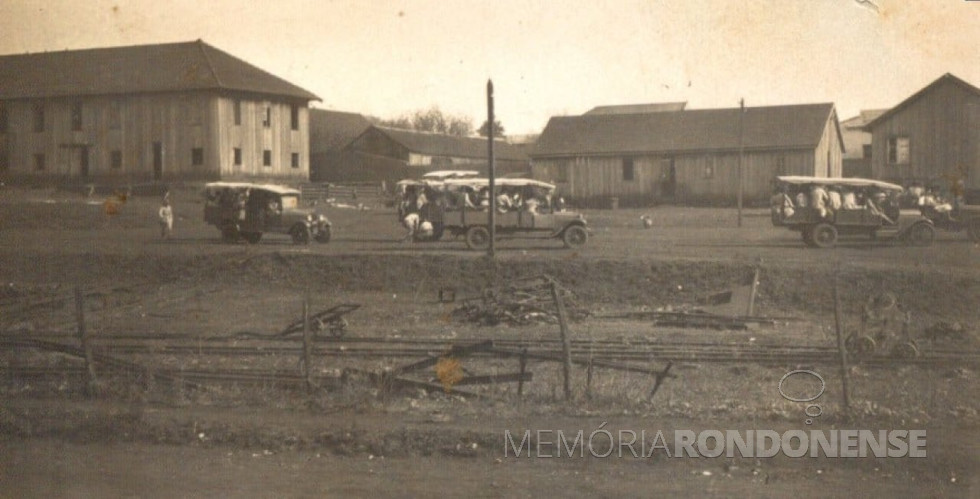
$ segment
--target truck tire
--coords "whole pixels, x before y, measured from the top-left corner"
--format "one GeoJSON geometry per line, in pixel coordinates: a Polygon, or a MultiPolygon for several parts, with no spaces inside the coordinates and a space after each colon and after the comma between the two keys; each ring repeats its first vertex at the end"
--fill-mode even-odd
{"type": "Polygon", "coordinates": [[[813,227],[811,236],[814,246],[821,248],[829,248],[835,246],[838,236],[838,232],[835,226],[827,223],[820,223],[813,227]]]}
{"type": "Polygon", "coordinates": [[[923,222],[918,222],[911,226],[906,237],[906,243],[912,246],[921,246],[919,247],[929,246],[933,243],[935,236],[935,230],[929,223],[923,222]]]}
{"type": "Polygon", "coordinates": [[[490,241],[490,235],[488,229],[483,226],[471,226],[466,233],[466,244],[469,249],[474,249],[481,250],[489,247],[490,241]]]}
{"type": "Polygon", "coordinates": [[[317,231],[315,238],[316,242],[321,243],[319,244],[324,244],[328,243],[331,239],[332,235],[332,231],[330,226],[326,226],[317,231]]]}
{"type": "Polygon", "coordinates": [[[573,225],[568,227],[563,231],[562,238],[564,244],[566,248],[580,247],[585,245],[588,240],[588,233],[585,228],[579,225],[573,225]]]}
{"type": "Polygon", "coordinates": [[[235,243],[239,241],[241,236],[241,233],[238,228],[237,224],[228,224],[220,227],[221,233],[221,237],[224,242],[231,243],[235,243]]]}
{"type": "Polygon", "coordinates": [[[294,244],[309,244],[311,237],[310,231],[309,227],[304,224],[296,224],[290,231],[290,235],[294,244]]]}

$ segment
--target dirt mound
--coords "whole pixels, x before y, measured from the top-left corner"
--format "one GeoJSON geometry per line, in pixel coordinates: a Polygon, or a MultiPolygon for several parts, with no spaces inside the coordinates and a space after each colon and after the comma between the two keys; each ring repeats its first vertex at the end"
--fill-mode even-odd
{"type": "MultiPolygon", "coordinates": [[[[28,255],[11,256],[0,273],[2,281],[81,284],[98,286],[178,284],[301,290],[311,292],[367,292],[435,294],[442,288],[453,288],[460,297],[479,293],[481,289],[517,278],[546,274],[554,277],[587,304],[656,307],[694,303],[702,296],[738,285],[751,277],[755,267],[749,263],[720,262],[571,259],[563,260],[510,260],[499,263],[469,256],[399,255],[380,258],[375,255],[330,256],[273,252],[257,254],[156,257],[146,255],[114,256],[91,254],[82,256],[54,256],[38,260],[28,255]]],[[[903,270],[885,269],[847,269],[841,273],[840,288],[845,312],[858,313],[871,295],[887,291],[897,296],[899,307],[918,317],[974,323],[980,316],[975,304],[980,302],[980,276],[940,268],[903,270]]],[[[833,314],[833,272],[766,265],[760,269],[756,314],[773,316],[833,314]]]]}

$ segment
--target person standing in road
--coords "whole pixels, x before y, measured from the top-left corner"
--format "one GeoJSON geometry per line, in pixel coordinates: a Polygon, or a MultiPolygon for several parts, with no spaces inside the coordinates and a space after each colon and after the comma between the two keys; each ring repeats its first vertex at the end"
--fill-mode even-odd
{"type": "Polygon", "coordinates": [[[164,198],[161,206],[158,211],[158,218],[161,229],[161,238],[168,239],[172,236],[173,228],[173,213],[169,197],[169,196],[164,198]]]}

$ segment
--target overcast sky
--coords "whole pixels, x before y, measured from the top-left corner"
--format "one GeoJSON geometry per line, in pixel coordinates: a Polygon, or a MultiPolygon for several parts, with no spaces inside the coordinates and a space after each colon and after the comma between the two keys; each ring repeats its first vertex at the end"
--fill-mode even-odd
{"type": "Polygon", "coordinates": [[[565,0],[548,2],[527,0],[280,0],[273,2],[222,0],[0,0],[0,54],[195,40],[200,39],[320,95],[318,107],[391,117],[436,105],[446,113],[469,116],[477,127],[486,117],[484,86],[489,77],[495,83],[497,115],[509,133],[540,132],[551,115],[582,113],[597,105],[675,101],[688,101],[689,108],[735,107],[742,96],[750,106],[834,101],[843,120],[863,109],[890,107],[948,71],[980,86],[980,0],[872,0],[822,0],[565,0]]]}

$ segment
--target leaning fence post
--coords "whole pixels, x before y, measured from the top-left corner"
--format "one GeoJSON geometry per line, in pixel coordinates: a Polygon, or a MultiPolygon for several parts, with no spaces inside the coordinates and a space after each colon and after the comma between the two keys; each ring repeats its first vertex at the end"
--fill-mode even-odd
{"type": "Polygon", "coordinates": [[[840,365],[840,371],[842,387],[842,395],[845,411],[849,411],[848,371],[847,354],[844,337],[841,304],[839,286],[839,269],[835,269],[834,278],[834,304],[835,322],[840,365]]]}
{"type": "Polygon", "coordinates": [[[97,393],[98,381],[94,367],[94,359],[85,324],[83,294],[81,288],[76,286],[74,290],[76,307],[77,333],[83,350],[88,378],[87,392],[89,396],[93,396],[97,393]]]}
{"type": "Polygon", "coordinates": [[[565,400],[567,401],[571,400],[572,396],[570,381],[571,365],[571,348],[566,313],[559,288],[556,282],[552,279],[551,284],[551,291],[557,310],[563,353],[563,384],[565,400]]]}
{"type": "Polygon", "coordinates": [[[524,379],[526,371],[527,359],[527,347],[522,347],[521,354],[519,360],[519,366],[520,376],[518,381],[517,394],[519,399],[523,398],[524,379]]]}
{"type": "Polygon", "coordinates": [[[309,297],[304,295],[303,308],[303,356],[304,374],[306,382],[307,390],[312,393],[315,388],[312,372],[311,362],[312,352],[309,310],[309,297]]]}

